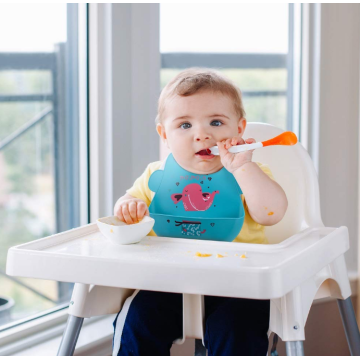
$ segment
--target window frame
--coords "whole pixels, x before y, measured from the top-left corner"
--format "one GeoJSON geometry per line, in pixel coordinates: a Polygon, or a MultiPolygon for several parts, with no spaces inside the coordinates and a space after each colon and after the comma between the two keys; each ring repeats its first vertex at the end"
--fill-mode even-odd
{"type": "MultiPolygon", "coordinates": [[[[81,113],[80,124],[86,122],[87,112],[89,116],[89,133],[80,140],[89,143],[88,161],[83,162],[84,168],[89,167],[89,193],[90,219],[93,223],[102,213],[112,212],[114,202],[129,186],[149,162],[159,160],[159,146],[152,145],[157,142],[157,133],[150,134],[147,130],[149,119],[155,122],[156,106],[160,86],[159,18],[159,4],[100,4],[92,3],[88,5],[89,38],[89,63],[88,84],[89,108],[81,113]],[[127,158],[142,159],[136,166],[129,167],[126,159],[119,162],[119,152],[127,155],[127,158]],[[131,135],[124,133],[121,124],[129,119],[134,122],[133,126],[127,128],[131,135]],[[144,46],[132,50],[129,38],[144,46]],[[127,68],[120,68],[117,64],[132,64],[130,72],[127,68]],[[145,153],[138,145],[139,138],[147,149],[145,153]],[[136,89],[144,90],[138,95],[136,89]],[[141,75],[147,80],[145,85],[141,75]],[[122,165],[129,171],[124,172],[122,165]],[[140,101],[143,106],[137,106],[140,101]],[[107,157],[107,161],[100,161],[107,157]]],[[[55,336],[61,337],[67,320],[68,306],[57,311],[49,311],[0,333],[0,355],[16,354],[19,345],[26,347],[22,341],[24,337],[35,336],[31,343],[33,345],[40,344],[55,336]]],[[[103,345],[109,343],[109,333],[98,335],[96,341],[76,350],[76,355],[88,354],[91,349],[95,351],[103,345]]],[[[82,330],[86,331],[86,325],[95,322],[101,324],[104,319],[109,322],[116,315],[106,315],[84,320],[82,330]]],[[[86,211],[81,215],[84,222],[87,218],[86,211]]],[[[79,74],[80,78],[84,79],[85,74],[79,74]]]]}
{"type": "MultiPolygon", "coordinates": [[[[29,319],[29,321],[0,333],[0,356],[28,355],[56,355],[66,324],[68,316],[67,309],[63,309],[52,313],[46,314],[36,319],[29,319]]],[[[107,315],[105,316],[84,319],[82,330],[74,355],[78,356],[94,354],[99,355],[111,355],[107,348],[111,348],[112,333],[111,325],[115,315],[107,315]]]]}
{"type": "MultiPolygon", "coordinates": [[[[67,72],[64,76],[71,89],[77,88],[79,82],[82,88],[68,96],[66,109],[72,108],[72,113],[63,117],[68,121],[59,125],[57,119],[60,115],[56,109],[56,80],[54,65],[54,53],[15,54],[5,57],[6,61],[2,64],[2,68],[19,69],[42,69],[51,71],[53,80],[52,93],[47,100],[53,101],[54,125],[54,142],[59,141],[61,146],[54,146],[54,156],[56,199],[56,233],[78,226],[89,224],[88,157],[83,155],[88,153],[88,142],[87,77],[88,70],[86,49],[87,45],[87,4],[67,4],[68,31],[76,36],[71,37],[69,59],[58,59],[59,66],[63,66],[64,61],[68,63],[67,72]],[[81,191],[74,200],[74,186],[81,191]],[[63,169],[68,169],[65,176],[61,179],[59,175],[63,169]],[[78,159],[80,151],[83,157],[73,162],[74,157],[78,159]],[[62,151],[65,149],[72,149],[69,151],[62,151]],[[81,140],[75,142],[75,138],[81,140]],[[78,44],[82,46],[77,48],[78,44]]],[[[48,327],[53,326],[63,319],[62,311],[68,308],[67,303],[61,303],[62,299],[72,290],[73,284],[58,282],[59,300],[58,305],[34,315],[23,318],[11,323],[0,328],[0,344],[16,337],[13,333],[15,328],[19,328],[19,334],[25,335],[29,329],[36,332],[42,330],[45,317],[49,318],[48,327]]],[[[22,128],[16,133],[17,137],[38,123],[35,121],[28,126],[22,128]]],[[[30,96],[28,100],[44,100],[43,96],[30,96]]],[[[6,98],[16,101],[17,96],[2,96],[6,98]]]]}
{"type": "Polygon", "coordinates": [[[90,4],[90,64],[90,167],[91,214],[89,219],[93,222],[100,217],[113,215],[113,208],[117,199],[123,195],[150,162],[159,160],[160,149],[156,132],[148,132],[148,125],[155,122],[160,85],[159,19],[159,4],[131,4],[117,3],[115,4],[90,4]],[[132,42],[136,42],[137,46],[131,46],[132,42]]]}

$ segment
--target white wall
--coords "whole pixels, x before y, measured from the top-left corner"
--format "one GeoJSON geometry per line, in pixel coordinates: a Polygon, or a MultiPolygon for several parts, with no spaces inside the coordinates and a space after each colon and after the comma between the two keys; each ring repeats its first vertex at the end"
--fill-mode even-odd
{"type": "Polygon", "coordinates": [[[346,255],[348,270],[357,271],[358,232],[359,166],[359,76],[360,54],[360,4],[321,4],[321,38],[320,61],[319,131],[319,137],[318,141],[319,149],[319,179],[322,217],[325,225],[335,227],[343,225],[348,226],[350,237],[350,250],[346,255]]]}

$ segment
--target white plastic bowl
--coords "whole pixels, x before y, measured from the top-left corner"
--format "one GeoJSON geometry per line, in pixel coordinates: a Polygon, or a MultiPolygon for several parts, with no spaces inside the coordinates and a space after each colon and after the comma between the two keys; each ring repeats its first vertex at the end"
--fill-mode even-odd
{"type": "Polygon", "coordinates": [[[148,234],[151,230],[154,225],[155,221],[152,217],[146,216],[138,223],[134,224],[127,224],[121,221],[115,216],[109,216],[97,220],[97,224],[101,232],[106,238],[119,245],[133,244],[138,242],[148,234]]]}

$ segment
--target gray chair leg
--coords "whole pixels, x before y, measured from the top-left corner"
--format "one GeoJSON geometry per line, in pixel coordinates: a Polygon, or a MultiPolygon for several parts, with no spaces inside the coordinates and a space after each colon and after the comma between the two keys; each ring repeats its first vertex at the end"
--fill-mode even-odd
{"type": "Polygon", "coordinates": [[[345,332],[350,351],[352,356],[360,356],[360,335],[354,311],[350,296],[348,298],[344,300],[338,299],[338,305],[340,312],[345,332]]]}
{"type": "Polygon", "coordinates": [[[65,329],[62,338],[60,346],[58,351],[57,356],[72,356],[74,352],[79,335],[84,319],[69,314],[65,329]]]}
{"type": "Polygon", "coordinates": [[[204,347],[201,339],[195,339],[195,356],[206,356],[206,348],[204,347]]]}
{"type": "Polygon", "coordinates": [[[287,356],[304,356],[303,341],[287,341],[286,344],[286,352],[287,356]]]}

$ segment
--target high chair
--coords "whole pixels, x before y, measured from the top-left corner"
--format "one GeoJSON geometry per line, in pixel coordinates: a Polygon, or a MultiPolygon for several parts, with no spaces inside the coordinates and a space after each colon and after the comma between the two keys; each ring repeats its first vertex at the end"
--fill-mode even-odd
{"type": "MultiPolygon", "coordinates": [[[[305,149],[299,143],[294,146],[274,146],[254,151],[252,160],[269,166],[276,180],[286,192],[289,205],[285,216],[280,223],[265,229],[270,245],[230,243],[200,240],[147,237],[138,245],[118,247],[100,239],[96,223],[29,243],[11,248],[8,253],[7,270],[8,275],[43,278],[76,283],[69,306],[69,317],[59,350],[58,355],[72,355],[84,318],[126,311],[137,289],[183,293],[183,338],[175,341],[180,345],[187,338],[196,338],[196,355],[206,354],[202,343],[204,331],[204,295],[224,296],[271,300],[269,333],[274,332],[285,342],[287,355],[304,355],[305,325],[313,299],[332,297],[337,299],[351,355],[360,355],[360,337],[350,297],[351,293],[344,256],[349,247],[348,231],[346,227],[335,228],[325,227],[321,219],[317,176],[311,160],[305,149]],[[220,263],[215,256],[197,261],[185,253],[195,251],[228,252],[229,257],[220,263]],[[243,260],[229,255],[236,253],[247,253],[248,259],[243,260]],[[117,273],[117,277],[107,275],[117,273]]],[[[244,137],[264,141],[278,135],[284,131],[271,125],[248,122],[244,137]]]]}

